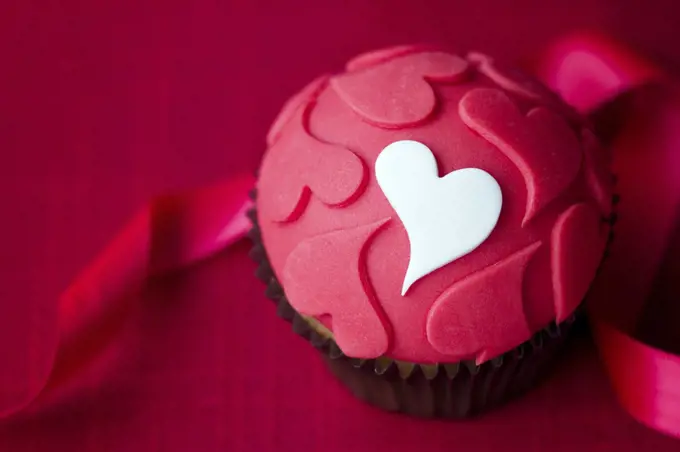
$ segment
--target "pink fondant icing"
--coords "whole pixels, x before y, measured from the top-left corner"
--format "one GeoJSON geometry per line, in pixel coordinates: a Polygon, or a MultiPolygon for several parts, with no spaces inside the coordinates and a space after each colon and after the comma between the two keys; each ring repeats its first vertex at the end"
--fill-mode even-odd
{"type": "Polygon", "coordinates": [[[581,163],[582,154],[577,137],[562,118],[550,110],[540,107],[533,109],[525,116],[502,91],[489,89],[475,89],[466,94],[460,102],[460,115],[464,122],[472,129],[499,148],[519,169],[525,180],[527,188],[526,212],[523,220],[525,224],[549,203],[563,192],[571,183],[577,174],[581,163]]]}
{"type": "MultiPolygon", "coordinates": [[[[346,354],[363,359],[380,353],[395,359],[422,363],[455,362],[464,359],[485,360],[512,348],[577,305],[602,251],[599,241],[592,250],[578,256],[565,250],[555,255],[555,249],[594,247],[583,221],[567,221],[571,245],[563,246],[552,240],[558,219],[574,205],[583,205],[597,214],[600,207],[587,183],[580,122],[563,120],[560,108],[554,108],[542,97],[535,100],[514,94],[471,66],[452,79],[455,83],[434,83],[421,69],[459,60],[433,51],[390,49],[362,59],[350,74],[338,76],[313,97],[304,117],[295,116],[282,127],[280,137],[266,152],[258,184],[258,213],[263,241],[272,267],[293,307],[304,309],[311,302],[314,309],[305,311],[325,323],[325,312],[333,311],[334,319],[328,324],[346,354]],[[435,157],[440,177],[462,168],[478,168],[490,174],[500,185],[503,200],[499,219],[489,237],[470,253],[424,276],[402,297],[401,288],[410,257],[410,244],[404,227],[375,179],[375,161],[384,147],[398,140],[415,140],[427,146],[435,157]],[[447,323],[431,313],[435,304],[451,318],[476,319],[460,343],[440,333],[432,344],[427,327],[447,323]],[[338,317],[351,322],[357,315],[367,318],[369,327],[349,329],[338,323],[338,317]],[[367,119],[360,109],[389,116],[388,126],[367,119]],[[350,99],[337,88],[338,80],[353,76],[350,99]],[[554,262],[560,262],[562,291],[554,291],[554,262]],[[519,259],[515,253],[542,242],[528,261],[519,259]],[[506,282],[519,280],[523,273],[522,290],[509,291],[506,282]],[[388,227],[368,233],[385,218],[392,218],[388,227]],[[309,244],[330,239],[333,248],[309,244]],[[492,304],[490,294],[505,294],[492,304]],[[285,195],[305,191],[305,198],[285,195]],[[364,172],[357,171],[356,161],[363,162],[364,172]],[[585,262],[583,269],[565,266],[585,262]],[[323,191],[329,190],[338,195],[330,199],[323,191]],[[404,106],[429,107],[404,111],[404,106]],[[400,115],[392,116],[391,104],[400,115]],[[357,277],[353,269],[362,269],[357,277]]],[[[595,158],[592,163],[604,175],[609,174],[605,162],[595,158]]],[[[611,190],[606,177],[604,189],[611,190]]]]}
{"type": "Polygon", "coordinates": [[[433,111],[436,104],[436,98],[430,83],[439,82],[453,82],[463,78],[468,67],[467,62],[459,57],[441,52],[424,52],[397,57],[361,71],[344,74],[331,78],[331,85],[351,108],[365,120],[382,127],[396,127],[416,124],[426,119],[433,111]]]}
{"type": "Polygon", "coordinates": [[[286,222],[297,220],[304,210],[312,194],[329,206],[339,206],[351,202],[361,191],[366,180],[366,169],[360,158],[345,147],[322,142],[311,136],[305,126],[305,119],[311,109],[311,105],[304,109],[300,108],[292,120],[298,127],[291,127],[272,147],[271,158],[265,159],[262,165],[260,179],[267,190],[267,184],[272,184],[272,195],[259,201],[269,207],[265,210],[270,213],[272,220],[286,222]],[[280,170],[286,168],[290,173],[276,175],[280,170]]]}
{"type": "Polygon", "coordinates": [[[468,60],[477,64],[480,72],[488,77],[505,90],[532,100],[539,101],[548,97],[555,96],[552,92],[536,79],[523,72],[511,67],[506,67],[493,59],[487,55],[475,52],[473,52],[467,55],[468,60]]]}
{"type": "Polygon", "coordinates": [[[283,281],[287,295],[292,306],[300,313],[310,316],[330,315],[335,340],[346,355],[366,358],[374,358],[383,354],[388,350],[391,327],[382,310],[377,303],[366,272],[364,255],[370,239],[390,219],[387,219],[353,229],[340,230],[308,239],[300,243],[288,257],[283,273],[283,281]]]}
{"type": "Polygon", "coordinates": [[[563,213],[558,218],[552,233],[552,250],[551,263],[556,317],[558,321],[564,320],[573,312],[583,299],[597,270],[606,241],[607,234],[601,226],[603,221],[596,210],[592,206],[585,204],[578,204],[571,207],[563,213]]]}
{"type": "Polygon", "coordinates": [[[523,299],[523,276],[530,260],[541,244],[536,242],[509,257],[478,272],[456,283],[436,299],[428,315],[427,324],[427,338],[434,348],[445,354],[468,356],[476,356],[478,361],[483,362],[507,351],[509,344],[520,345],[531,333],[524,314],[523,299]],[[499,323],[492,320],[496,317],[502,319],[499,323]],[[465,309],[460,309],[463,302],[467,305],[465,309]],[[489,312],[493,312],[493,318],[489,319],[489,312]]]}
{"type": "Polygon", "coordinates": [[[279,137],[283,128],[294,116],[297,110],[314,101],[316,96],[326,85],[329,79],[328,74],[317,78],[310,83],[299,92],[288,100],[284,105],[269,129],[266,141],[268,146],[272,146],[279,137]]]}
{"type": "Polygon", "coordinates": [[[521,99],[525,99],[550,108],[562,115],[568,120],[574,123],[579,123],[583,120],[574,109],[562,101],[557,94],[553,92],[534,77],[525,72],[499,62],[487,55],[476,52],[473,52],[467,55],[467,60],[476,65],[480,73],[489,78],[501,88],[507,92],[521,99]]]}
{"type": "Polygon", "coordinates": [[[390,60],[407,54],[419,52],[428,49],[424,46],[410,45],[402,45],[372,51],[361,54],[351,59],[345,66],[348,72],[352,72],[364,69],[390,60]]]}

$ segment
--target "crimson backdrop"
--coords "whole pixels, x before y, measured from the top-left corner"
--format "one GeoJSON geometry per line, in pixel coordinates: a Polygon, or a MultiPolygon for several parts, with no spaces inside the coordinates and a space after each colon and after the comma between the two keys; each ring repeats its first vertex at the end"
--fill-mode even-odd
{"type": "MultiPolygon", "coordinates": [[[[215,182],[238,171],[254,169],[262,151],[266,129],[284,98],[320,72],[337,69],[353,54],[375,47],[416,41],[442,44],[453,49],[477,49],[519,60],[538,51],[548,40],[576,27],[596,27],[613,34],[673,68],[680,67],[678,8],[673,1],[542,0],[508,1],[284,1],[164,2],[7,0],[0,4],[0,247],[0,315],[11,316],[15,305],[48,311],[73,277],[142,203],[160,192],[215,182]]],[[[154,282],[141,296],[130,299],[130,311],[107,332],[114,339],[98,346],[97,358],[57,394],[38,402],[18,416],[0,422],[0,451],[178,451],[303,450],[348,451],[403,450],[596,451],[679,450],[679,443],[637,425],[618,408],[588,339],[582,339],[565,359],[557,375],[527,397],[485,417],[465,423],[428,422],[375,411],[350,397],[326,372],[314,350],[290,332],[264,297],[243,243],[190,271],[154,282]]],[[[9,331],[0,331],[0,341],[15,341],[31,364],[30,333],[17,342],[14,332],[38,329],[18,316],[9,331]]]]}

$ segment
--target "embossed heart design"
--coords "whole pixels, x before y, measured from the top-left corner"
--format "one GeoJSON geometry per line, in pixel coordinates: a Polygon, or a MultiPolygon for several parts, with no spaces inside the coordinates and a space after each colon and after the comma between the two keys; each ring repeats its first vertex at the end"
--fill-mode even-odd
{"type": "Polygon", "coordinates": [[[525,215],[522,224],[526,224],[569,186],[577,175],[581,166],[582,154],[579,141],[564,118],[548,109],[541,107],[534,108],[525,115],[520,110],[506,94],[497,89],[475,88],[465,94],[459,104],[460,117],[465,124],[495,146],[515,164],[524,178],[527,189],[527,197],[525,215]]]}
{"type": "Polygon", "coordinates": [[[363,119],[380,127],[389,128],[399,128],[414,125],[423,121],[434,111],[437,101],[431,83],[454,83],[465,78],[469,66],[468,62],[457,56],[442,52],[431,51],[402,55],[394,49],[390,51],[383,51],[379,56],[365,57],[359,60],[359,66],[368,62],[377,63],[361,70],[336,76],[331,79],[330,84],[342,100],[363,119]]]}
{"type": "Polygon", "coordinates": [[[402,221],[410,242],[410,258],[402,289],[402,295],[406,294],[411,285],[424,276],[471,252],[487,239],[497,223],[502,208],[502,194],[499,184],[489,173],[477,168],[465,168],[454,171],[440,178],[435,158],[427,145],[414,141],[405,140],[392,143],[382,150],[375,163],[376,179],[386,197],[402,221]]]}

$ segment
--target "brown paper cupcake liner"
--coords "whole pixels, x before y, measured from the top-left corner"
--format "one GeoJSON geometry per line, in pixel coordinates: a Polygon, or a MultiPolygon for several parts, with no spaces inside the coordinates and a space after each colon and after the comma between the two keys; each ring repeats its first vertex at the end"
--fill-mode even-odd
{"type": "MultiPolygon", "coordinates": [[[[539,383],[550,371],[554,362],[558,359],[575,327],[582,323],[583,309],[579,308],[570,318],[558,324],[553,323],[536,333],[527,341],[498,357],[479,365],[472,361],[465,361],[457,363],[427,365],[397,361],[384,357],[373,359],[359,359],[346,357],[333,339],[317,332],[308,321],[290,305],[281,286],[272,269],[262,242],[256,208],[247,213],[254,225],[248,234],[253,243],[249,256],[258,264],[255,276],[266,284],[265,295],[275,303],[278,316],[290,322],[295,333],[309,341],[322,355],[331,372],[358,398],[370,404],[388,411],[395,411],[421,417],[464,418],[475,416],[525,393],[539,383]]],[[[617,218],[613,213],[609,222],[613,225],[617,218]]],[[[610,230],[609,244],[614,237],[610,230]]],[[[255,199],[257,194],[253,191],[250,196],[255,199]]],[[[615,195],[614,202],[619,202],[615,195]]]]}

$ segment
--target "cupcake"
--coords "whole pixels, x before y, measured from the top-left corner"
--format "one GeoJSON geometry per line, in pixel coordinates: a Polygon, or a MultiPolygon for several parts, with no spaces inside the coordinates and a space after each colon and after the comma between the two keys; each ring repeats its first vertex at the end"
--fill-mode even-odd
{"type": "Polygon", "coordinates": [[[480,413],[531,388],[549,369],[564,344],[603,255],[608,236],[613,194],[607,159],[588,123],[539,82],[482,54],[472,53],[465,58],[435,49],[405,46],[368,53],[351,60],[342,73],[320,77],[289,99],[270,129],[257,183],[252,256],[259,262],[258,275],[267,285],[266,294],[277,303],[279,315],[293,323],[293,329],[318,348],[332,371],[357,397],[382,408],[427,417],[465,417],[480,413]]]}

